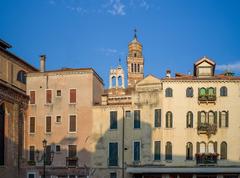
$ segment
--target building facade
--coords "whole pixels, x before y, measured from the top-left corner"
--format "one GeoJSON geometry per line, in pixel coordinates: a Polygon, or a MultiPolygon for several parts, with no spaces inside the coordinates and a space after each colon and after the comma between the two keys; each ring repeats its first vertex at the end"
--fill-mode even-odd
{"type": "Polygon", "coordinates": [[[26,74],[29,72],[38,71],[34,67],[27,63],[22,59],[9,51],[10,46],[6,41],[0,40],[0,177],[19,177],[21,173],[20,170],[21,163],[24,159],[24,124],[26,116],[26,112],[28,103],[28,97],[26,94],[26,74]]]}
{"type": "Polygon", "coordinates": [[[42,56],[40,60],[41,66],[40,72],[35,72],[27,74],[27,92],[30,98],[26,126],[26,130],[25,149],[29,151],[26,156],[27,160],[24,165],[25,175],[22,177],[34,178],[44,175],[42,154],[44,153],[42,141],[47,139],[46,152],[46,168],[45,173],[46,177],[86,177],[90,171],[90,162],[91,154],[89,138],[91,134],[92,120],[92,106],[96,104],[100,103],[103,90],[103,81],[93,69],[89,68],[72,69],[68,68],[51,71],[45,71],[45,56],[42,56]],[[54,151],[54,155],[51,155],[51,151],[54,151]]]}
{"type": "MultiPolygon", "coordinates": [[[[166,77],[160,79],[154,76],[150,75],[140,79],[139,71],[143,72],[144,62],[141,60],[140,70],[138,70],[138,65],[133,65],[133,70],[129,58],[134,63],[139,60],[138,55],[132,55],[137,47],[142,46],[135,37],[133,41],[129,45],[129,54],[127,62],[128,66],[128,88],[124,89],[111,87],[103,93],[101,105],[94,106],[93,111],[93,125],[92,134],[99,139],[93,147],[92,165],[95,170],[94,178],[108,177],[161,178],[183,177],[184,178],[193,177],[201,178],[205,177],[212,178],[235,178],[240,177],[240,145],[239,141],[240,137],[238,133],[240,126],[238,119],[239,115],[240,83],[240,77],[235,77],[230,71],[220,75],[215,73],[215,62],[206,57],[201,58],[194,64],[193,75],[176,73],[175,76],[171,76],[171,71],[167,69],[166,77]]],[[[138,54],[142,54],[142,47],[138,54]]]]}

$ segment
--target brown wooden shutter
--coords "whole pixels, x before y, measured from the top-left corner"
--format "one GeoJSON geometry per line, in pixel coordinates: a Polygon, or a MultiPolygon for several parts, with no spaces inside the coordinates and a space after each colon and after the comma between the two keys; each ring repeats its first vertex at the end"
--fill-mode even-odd
{"type": "Polygon", "coordinates": [[[76,89],[70,89],[70,103],[76,103],[76,89]]]}
{"type": "Polygon", "coordinates": [[[30,91],[30,104],[35,104],[35,91],[30,91]]]}
{"type": "Polygon", "coordinates": [[[30,117],[30,133],[35,133],[35,117],[30,117]]]}
{"type": "Polygon", "coordinates": [[[217,111],[215,111],[214,114],[214,124],[218,125],[217,124],[217,111]]]}
{"type": "Polygon", "coordinates": [[[70,118],[70,124],[69,131],[72,132],[76,132],[76,116],[75,115],[71,115],[70,118]]]}
{"type": "Polygon", "coordinates": [[[52,117],[48,116],[46,118],[46,132],[51,132],[51,118],[52,117]]]}
{"type": "Polygon", "coordinates": [[[219,111],[219,128],[223,127],[222,126],[221,119],[221,114],[222,116],[221,111],[219,111]]]}
{"type": "Polygon", "coordinates": [[[228,127],[229,123],[229,111],[227,111],[226,114],[226,127],[228,127]]]}
{"type": "Polygon", "coordinates": [[[200,143],[198,141],[196,147],[196,152],[199,153],[200,153],[200,143]]]}
{"type": "Polygon", "coordinates": [[[46,90],[46,103],[52,103],[52,91],[50,90],[46,90]]]}
{"type": "Polygon", "coordinates": [[[198,111],[198,126],[196,127],[199,127],[201,123],[201,113],[202,112],[198,111]]]}
{"type": "Polygon", "coordinates": [[[214,142],[214,152],[217,153],[217,142],[214,142]]]}

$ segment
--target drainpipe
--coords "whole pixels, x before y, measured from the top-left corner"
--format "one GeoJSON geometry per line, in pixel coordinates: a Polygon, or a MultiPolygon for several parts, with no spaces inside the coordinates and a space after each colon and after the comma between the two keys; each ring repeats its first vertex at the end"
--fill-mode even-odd
{"type": "Polygon", "coordinates": [[[125,117],[124,113],[126,113],[124,111],[124,107],[122,106],[123,115],[122,120],[123,120],[122,131],[122,178],[124,178],[124,170],[125,168],[124,164],[125,160],[124,159],[124,153],[125,147],[124,149],[125,145],[124,147],[125,143],[124,144],[125,133],[125,117]]]}

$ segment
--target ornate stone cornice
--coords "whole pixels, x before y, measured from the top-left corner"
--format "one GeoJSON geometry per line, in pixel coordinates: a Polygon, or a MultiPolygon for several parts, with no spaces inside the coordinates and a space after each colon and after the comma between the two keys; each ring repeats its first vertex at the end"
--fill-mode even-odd
{"type": "Polygon", "coordinates": [[[27,105],[28,103],[29,97],[25,94],[18,92],[11,88],[0,84],[0,105],[3,101],[7,101],[11,103],[17,103],[19,106],[20,111],[23,111],[27,109],[27,105]]]}

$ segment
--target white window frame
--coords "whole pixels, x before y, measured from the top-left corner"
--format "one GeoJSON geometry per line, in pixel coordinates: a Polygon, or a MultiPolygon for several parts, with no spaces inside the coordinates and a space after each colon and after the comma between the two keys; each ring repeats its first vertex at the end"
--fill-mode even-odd
{"type": "Polygon", "coordinates": [[[35,172],[29,171],[31,172],[27,172],[27,178],[29,178],[29,175],[32,174],[34,175],[34,178],[38,178],[36,176],[36,172],[35,172]]]}
{"type": "Polygon", "coordinates": [[[77,102],[77,88],[69,88],[69,90],[68,94],[69,100],[68,100],[70,105],[75,105],[77,102]],[[76,91],[76,102],[75,103],[71,103],[70,100],[70,90],[73,89],[76,91]]]}
{"type": "Polygon", "coordinates": [[[29,122],[28,121],[29,125],[29,130],[28,128],[29,135],[35,135],[36,133],[36,116],[29,116],[29,122]],[[31,133],[33,132],[30,132],[31,123],[30,125],[31,121],[30,123],[31,119],[30,118],[33,117],[35,118],[35,127],[34,125],[35,129],[34,128],[35,132],[31,133]]]}
{"type": "Polygon", "coordinates": [[[45,127],[44,125],[45,129],[44,130],[45,134],[51,134],[52,132],[53,127],[52,122],[52,117],[53,119],[52,115],[45,115],[45,119],[44,118],[45,122],[45,127]],[[47,122],[46,123],[47,119],[46,120],[47,117],[51,117],[51,132],[47,132],[46,130],[47,126],[46,128],[47,124],[46,126],[47,122]]]}
{"type": "Polygon", "coordinates": [[[62,97],[62,91],[61,89],[57,89],[55,95],[55,97],[59,98],[62,97]],[[60,97],[59,95],[58,97],[57,93],[59,90],[61,93],[60,97]]]}
{"type": "Polygon", "coordinates": [[[30,103],[30,99],[29,101],[29,105],[33,105],[32,106],[36,105],[36,90],[29,90],[29,98],[31,95],[30,96],[31,91],[34,91],[35,93],[35,103],[33,104],[30,103]]]}
{"type": "Polygon", "coordinates": [[[52,105],[53,103],[53,89],[45,89],[45,104],[48,105],[52,105]],[[51,90],[51,103],[47,103],[47,90],[51,90]]]}
{"type": "Polygon", "coordinates": [[[55,123],[57,124],[61,124],[62,122],[62,116],[60,115],[56,115],[55,118],[55,123]],[[60,116],[61,120],[60,122],[57,122],[57,117],[60,116]]]}
{"type": "Polygon", "coordinates": [[[133,140],[132,143],[132,161],[134,162],[138,162],[137,160],[134,160],[134,142],[139,142],[140,144],[140,154],[139,159],[140,157],[139,161],[140,163],[141,161],[142,150],[141,147],[141,140],[133,140]]]}

